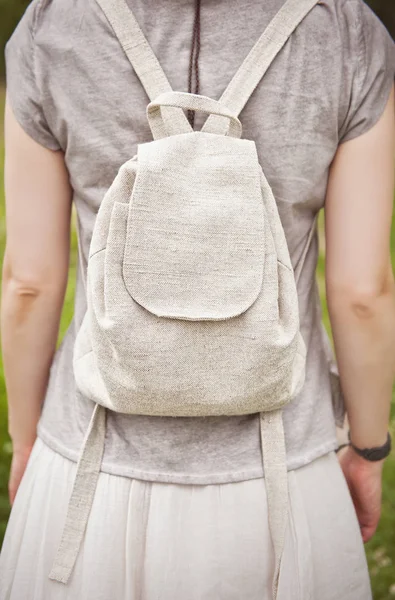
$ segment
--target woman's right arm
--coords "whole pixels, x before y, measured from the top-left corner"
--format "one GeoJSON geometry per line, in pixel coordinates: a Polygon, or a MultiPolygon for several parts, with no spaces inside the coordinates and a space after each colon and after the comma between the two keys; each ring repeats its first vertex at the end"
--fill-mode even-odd
{"type": "Polygon", "coordinates": [[[71,200],[71,190],[62,152],[46,149],[28,136],[19,124],[7,102],[5,124],[5,143],[6,149],[5,176],[7,240],[3,266],[1,321],[2,346],[9,412],[9,431],[13,445],[13,458],[9,486],[11,503],[14,498],[36,435],[36,429],[48,381],[49,371],[56,345],[60,317],[68,273],[71,200]]]}
{"type": "MultiPolygon", "coordinates": [[[[384,113],[377,124],[361,136],[340,145],[331,169],[325,208],[326,222],[326,274],[327,298],[342,386],[344,393],[352,443],[359,448],[370,448],[383,445],[387,437],[395,364],[395,291],[390,252],[390,236],[394,188],[394,154],[395,146],[394,95],[392,91],[384,113]]],[[[382,463],[370,463],[349,449],[340,458],[351,491],[365,541],[373,535],[380,517],[382,463]]]]}

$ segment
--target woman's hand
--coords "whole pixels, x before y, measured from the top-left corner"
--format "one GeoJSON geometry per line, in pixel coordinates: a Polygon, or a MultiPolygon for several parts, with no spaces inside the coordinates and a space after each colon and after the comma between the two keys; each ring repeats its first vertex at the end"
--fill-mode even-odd
{"type": "Polygon", "coordinates": [[[22,447],[18,448],[15,448],[13,452],[8,488],[9,492],[9,499],[11,506],[13,503],[28,462],[31,453],[32,447],[22,447]]]}
{"type": "Polygon", "coordinates": [[[361,530],[363,541],[366,542],[370,540],[376,531],[380,518],[381,513],[383,461],[374,462],[370,462],[359,456],[349,445],[339,452],[339,461],[349,488],[354,505],[361,530]]]}

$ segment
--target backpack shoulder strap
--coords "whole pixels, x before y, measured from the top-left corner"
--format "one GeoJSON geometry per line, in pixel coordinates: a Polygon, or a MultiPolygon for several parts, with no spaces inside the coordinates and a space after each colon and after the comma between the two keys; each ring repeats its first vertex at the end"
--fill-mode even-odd
{"type": "MultiPolygon", "coordinates": [[[[314,7],[318,0],[287,0],[265,30],[233,78],[220,99],[221,103],[236,116],[238,116],[277,55],[283,47],[288,39],[301,22],[314,7]]],[[[202,131],[226,135],[228,124],[223,118],[213,115],[208,118],[202,131]]]]}
{"type": "MultiPolygon", "coordinates": [[[[105,15],[126,55],[142,84],[150,100],[154,100],[161,94],[172,91],[170,84],[159,62],[142,31],[133,13],[124,0],[96,0],[105,15]]],[[[182,109],[174,108],[167,108],[166,112],[170,118],[166,119],[166,125],[173,125],[177,132],[190,132],[192,129],[182,109]]]]}

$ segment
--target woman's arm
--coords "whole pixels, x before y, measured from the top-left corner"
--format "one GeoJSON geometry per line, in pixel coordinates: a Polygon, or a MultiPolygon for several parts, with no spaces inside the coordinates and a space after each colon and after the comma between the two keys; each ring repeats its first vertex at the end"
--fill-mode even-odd
{"type": "MultiPolygon", "coordinates": [[[[369,448],[383,445],[386,440],[395,367],[395,292],[390,253],[390,235],[394,188],[394,153],[395,147],[394,96],[392,92],[384,113],[378,123],[367,133],[340,146],[332,166],[326,202],[326,270],[327,298],[342,386],[345,398],[351,437],[354,445],[361,448],[369,448]]],[[[381,471],[382,464],[369,463],[349,450],[345,473],[357,506],[371,498],[359,514],[362,529],[366,539],[375,531],[380,513],[381,471]],[[355,489],[355,482],[350,481],[350,468],[353,473],[362,469],[364,474],[359,491],[355,489]],[[363,482],[367,480],[367,472],[374,475],[376,492],[365,490],[363,482]],[[348,465],[351,456],[352,466],[348,465]]]]}
{"type": "Polygon", "coordinates": [[[10,498],[12,503],[36,435],[36,428],[48,381],[50,365],[55,351],[61,312],[67,280],[68,269],[71,204],[71,191],[62,153],[50,151],[36,143],[22,130],[12,113],[10,106],[6,104],[5,127],[5,175],[7,239],[3,270],[1,320],[2,346],[9,410],[9,430],[13,445],[13,462],[10,481],[10,498]]]}

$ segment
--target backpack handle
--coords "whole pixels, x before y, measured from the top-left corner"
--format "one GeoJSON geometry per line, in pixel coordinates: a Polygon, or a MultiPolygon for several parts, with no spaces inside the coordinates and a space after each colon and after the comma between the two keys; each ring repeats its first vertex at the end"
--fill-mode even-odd
{"type": "MultiPolygon", "coordinates": [[[[227,117],[230,121],[226,135],[231,137],[240,138],[242,134],[242,125],[238,118],[225,106],[219,102],[210,98],[204,96],[180,92],[167,92],[160,95],[152,102],[147,105],[147,116],[152,133],[155,140],[169,136],[161,112],[161,107],[170,107],[181,108],[185,110],[198,111],[211,115],[217,115],[223,117],[227,117]]],[[[193,129],[190,125],[189,128],[174,133],[192,133],[193,129]]]]}

